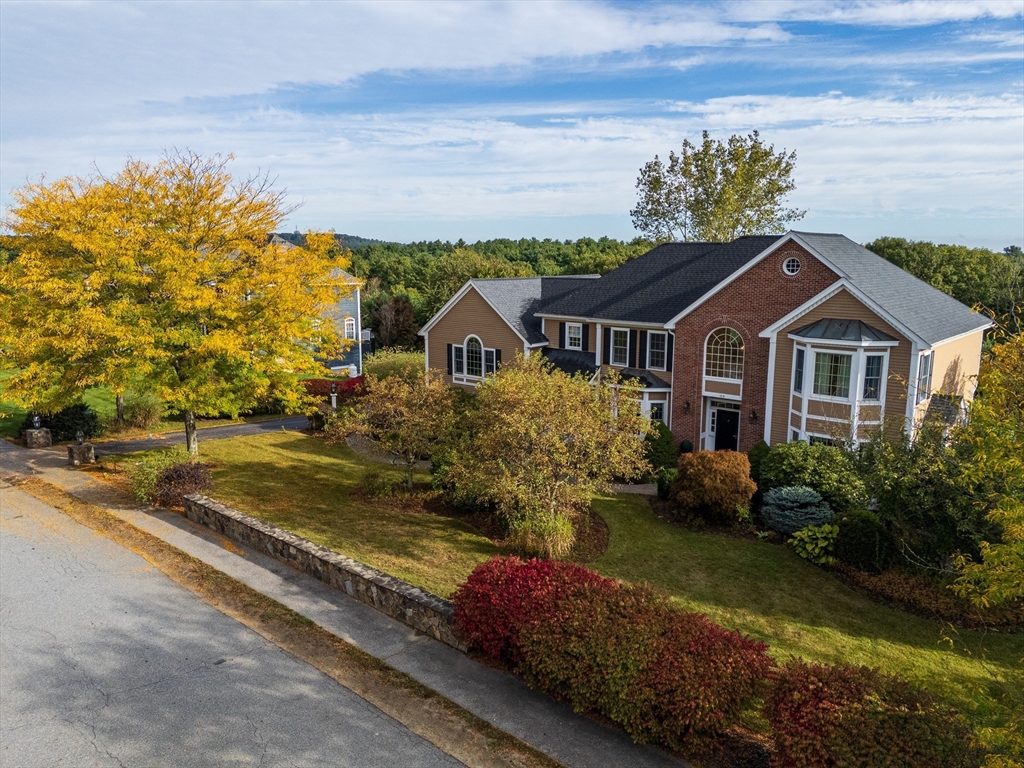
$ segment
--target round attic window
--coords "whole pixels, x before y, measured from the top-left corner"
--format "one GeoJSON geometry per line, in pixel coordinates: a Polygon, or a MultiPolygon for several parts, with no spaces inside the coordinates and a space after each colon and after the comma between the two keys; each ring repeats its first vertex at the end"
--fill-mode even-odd
{"type": "Polygon", "coordinates": [[[792,276],[796,275],[799,271],[801,267],[801,263],[799,259],[794,257],[786,259],[783,265],[783,270],[787,275],[792,276]]]}

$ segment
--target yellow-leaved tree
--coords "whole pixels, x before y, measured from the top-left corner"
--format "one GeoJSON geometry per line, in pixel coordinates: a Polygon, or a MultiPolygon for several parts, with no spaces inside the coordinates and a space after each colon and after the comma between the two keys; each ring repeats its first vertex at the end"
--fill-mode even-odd
{"type": "Polygon", "coordinates": [[[309,233],[305,248],[286,249],[271,239],[289,211],[266,175],[234,181],[227,169],[229,157],[206,157],[187,151],[174,151],[153,165],[130,158],[117,176],[94,175],[28,185],[16,191],[4,225],[18,245],[16,255],[0,267],[0,352],[4,368],[16,368],[5,397],[47,412],[77,400],[87,387],[108,386],[117,394],[130,387],[153,393],[183,415],[188,451],[197,454],[196,416],[235,415],[271,395],[294,409],[307,399],[299,375],[323,370],[313,355],[334,355],[344,346],[331,322],[320,323],[324,310],[352,290],[341,271],[350,263],[330,233],[309,233]]]}

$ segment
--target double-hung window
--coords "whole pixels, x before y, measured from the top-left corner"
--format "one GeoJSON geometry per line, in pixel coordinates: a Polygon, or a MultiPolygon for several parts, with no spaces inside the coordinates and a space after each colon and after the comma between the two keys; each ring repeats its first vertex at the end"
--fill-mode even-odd
{"type": "Polygon", "coordinates": [[[352,316],[345,318],[344,327],[344,336],[346,340],[352,340],[356,339],[356,320],[352,316]]]}
{"type": "Polygon", "coordinates": [[[628,347],[629,331],[625,329],[612,329],[612,345],[611,364],[617,366],[628,366],[628,347]]]}
{"type": "Polygon", "coordinates": [[[797,348],[795,352],[794,377],[793,384],[793,392],[800,394],[803,392],[803,385],[805,365],[805,349],[801,348],[797,348]]]}
{"type": "Polygon", "coordinates": [[[457,345],[453,347],[453,374],[461,376],[465,374],[464,353],[464,349],[462,345],[457,345]]]}
{"type": "Polygon", "coordinates": [[[884,357],[881,355],[866,355],[864,359],[865,361],[865,370],[862,397],[863,400],[880,400],[881,396],[882,374],[884,357]]]}
{"type": "Polygon", "coordinates": [[[582,324],[578,323],[566,323],[566,348],[573,350],[582,350],[582,324]]]}
{"type": "Polygon", "coordinates": [[[666,366],[667,342],[667,333],[651,332],[648,335],[648,356],[647,367],[650,369],[665,370],[666,366]]]}
{"type": "Polygon", "coordinates": [[[919,361],[919,368],[916,400],[918,404],[931,397],[932,375],[934,357],[934,353],[930,352],[921,355],[919,361]]]}
{"type": "Polygon", "coordinates": [[[470,377],[481,377],[483,374],[483,348],[479,339],[472,337],[465,342],[466,370],[466,375],[470,377]]]}
{"type": "Polygon", "coordinates": [[[814,395],[844,399],[849,399],[852,355],[846,354],[816,352],[813,388],[814,395]]]}

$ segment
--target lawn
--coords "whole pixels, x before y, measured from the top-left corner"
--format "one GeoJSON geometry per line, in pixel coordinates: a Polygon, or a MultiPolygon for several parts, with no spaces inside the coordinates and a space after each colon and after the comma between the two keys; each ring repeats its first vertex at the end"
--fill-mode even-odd
{"type": "MultiPolygon", "coordinates": [[[[685,530],[656,518],[645,498],[623,495],[597,498],[594,506],[610,527],[608,551],[589,565],[607,576],[635,582],[646,581],[669,592],[682,607],[708,614],[722,624],[766,641],[780,660],[792,654],[816,661],[866,664],[902,674],[950,700],[980,729],[1003,725],[1008,707],[1024,707],[1024,696],[1011,679],[1024,657],[1024,636],[959,631],[879,605],[778,545],[685,530]]],[[[450,595],[477,564],[500,552],[489,540],[462,522],[444,517],[384,509],[363,502],[355,492],[363,472],[371,464],[344,446],[328,446],[319,440],[292,433],[269,434],[200,443],[202,457],[215,463],[213,497],[445,597],[450,595]]],[[[397,480],[399,471],[386,469],[397,480]]]]}

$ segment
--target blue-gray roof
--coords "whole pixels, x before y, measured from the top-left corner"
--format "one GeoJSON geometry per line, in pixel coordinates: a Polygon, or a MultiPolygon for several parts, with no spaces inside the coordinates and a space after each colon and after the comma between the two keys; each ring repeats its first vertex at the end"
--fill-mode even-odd
{"type": "Polygon", "coordinates": [[[902,325],[930,345],[949,338],[988,327],[990,320],[949,296],[840,234],[792,232],[830,263],[837,272],[902,325]]]}
{"type": "Polygon", "coordinates": [[[554,276],[511,278],[473,279],[469,282],[529,344],[540,344],[548,341],[541,331],[541,320],[535,313],[542,304],[583,285],[587,282],[596,282],[598,275],[583,276],[554,276]]]}
{"type": "Polygon", "coordinates": [[[853,341],[857,342],[868,341],[896,341],[895,338],[859,320],[824,318],[793,331],[792,335],[810,339],[853,341]]]}

